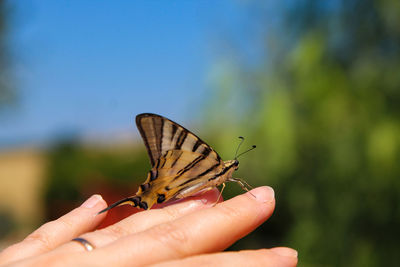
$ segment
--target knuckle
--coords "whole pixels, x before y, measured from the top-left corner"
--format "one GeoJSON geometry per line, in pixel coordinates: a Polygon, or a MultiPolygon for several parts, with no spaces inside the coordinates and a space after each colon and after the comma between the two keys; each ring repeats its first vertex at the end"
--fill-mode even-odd
{"type": "Polygon", "coordinates": [[[125,228],[120,226],[121,225],[112,225],[114,226],[104,229],[103,229],[106,233],[111,235],[114,236],[119,237],[124,236],[129,234],[129,233],[125,228]]]}
{"type": "Polygon", "coordinates": [[[61,227],[67,230],[71,230],[75,228],[76,227],[74,222],[64,218],[60,218],[60,219],[56,221],[59,223],[60,227],[61,227]]]}
{"type": "Polygon", "coordinates": [[[53,246],[52,245],[51,238],[48,233],[39,229],[38,230],[32,233],[26,237],[24,241],[30,241],[37,242],[39,243],[41,248],[46,251],[46,250],[50,250],[53,246]]]}

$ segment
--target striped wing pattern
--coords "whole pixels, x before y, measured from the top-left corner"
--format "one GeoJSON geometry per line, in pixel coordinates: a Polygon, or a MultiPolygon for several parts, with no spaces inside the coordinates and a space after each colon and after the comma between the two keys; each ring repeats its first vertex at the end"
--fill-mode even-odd
{"type": "Polygon", "coordinates": [[[136,122],[137,126],[146,146],[150,159],[151,164],[153,167],[160,157],[170,150],[178,150],[187,151],[205,154],[207,156],[213,157],[219,161],[221,160],[218,154],[214,150],[198,137],[182,126],[166,118],[159,115],[148,113],[140,114],[136,117],[136,122]]]}
{"type": "Polygon", "coordinates": [[[140,187],[136,195],[141,197],[140,202],[145,203],[150,207],[156,202],[160,203],[175,197],[179,197],[179,192],[187,188],[206,183],[208,177],[213,175],[222,168],[221,158],[214,150],[198,137],[182,126],[164,117],[155,114],[146,113],[140,114],[136,117],[136,122],[147,149],[152,167],[145,182],[140,187]]]}
{"type": "Polygon", "coordinates": [[[161,203],[170,199],[183,197],[190,192],[194,193],[203,189],[209,187],[209,181],[216,178],[222,170],[224,166],[220,157],[214,150],[198,137],[182,126],[166,118],[159,115],[147,113],[137,115],[136,120],[137,126],[147,149],[152,167],[148,174],[146,181],[140,186],[136,195],[119,201],[111,205],[100,213],[120,205],[128,204],[146,209],[151,208],[156,202],[161,203]]]}

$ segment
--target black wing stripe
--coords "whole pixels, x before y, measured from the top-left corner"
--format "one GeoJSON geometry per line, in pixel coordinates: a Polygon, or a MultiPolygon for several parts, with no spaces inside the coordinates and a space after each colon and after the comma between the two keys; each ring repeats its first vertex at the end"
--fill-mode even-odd
{"type": "Polygon", "coordinates": [[[221,164],[216,164],[214,165],[197,176],[186,181],[179,185],[180,186],[186,185],[187,184],[195,180],[199,179],[203,176],[204,176],[212,171],[220,165],[221,164]]]}
{"type": "Polygon", "coordinates": [[[158,143],[160,153],[162,153],[162,147],[164,132],[164,124],[165,120],[163,119],[161,119],[160,133],[160,137],[158,141],[157,139],[157,145],[158,143]]]}
{"type": "Polygon", "coordinates": [[[178,172],[176,178],[175,176],[174,180],[178,178],[184,174],[184,173],[188,171],[201,161],[205,158],[203,155],[200,155],[178,172]]]}
{"type": "Polygon", "coordinates": [[[144,183],[146,184],[141,184],[140,187],[142,191],[143,192],[147,191],[150,187],[150,184],[148,183],[144,183]]]}
{"type": "Polygon", "coordinates": [[[225,168],[219,173],[212,177],[207,180],[210,181],[217,179],[219,176],[225,175],[224,174],[230,169],[235,165],[231,165],[231,166],[225,168]]]}
{"type": "Polygon", "coordinates": [[[181,156],[182,156],[183,152],[181,150],[180,153],[175,159],[171,165],[170,167],[173,168],[171,167],[175,167],[174,166],[178,161],[181,156]]]}
{"type": "Polygon", "coordinates": [[[206,157],[210,154],[211,150],[210,148],[206,147],[202,153],[203,156],[206,157]]]}
{"type": "MultiPolygon", "coordinates": [[[[156,145],[159,155],[160,156],[161,156],[162,150],[161,146],[162,138],[162,129],[163,128],[159,129],[158,122],[159,118],[153,117],[152,116],[152,121],[154,129],[156,141],[156,145]]],[[[163,121],[162,118],[161,121],[163,121]]]]}
{"type": "Polygon", "coordinates": [[[179,148],[180,150],[185,141],[188,135],[188,132],[186,131],[185,130],[183,138],[180,140],[179,144],[179,148]]]}
{"type": "Polygon", "coordinates": [[[202,173],[197,176],[201,177],[204,176],[215,169],[217,167],[221,164],[218,163],[214,165],[213,166],[206,170],[202,173]]]}
{"type": "Polygon", "coordinates": [[[155,167],[157,169],[159,169],[159,167],[161,159],[158,159],[156,164],[155,167]]]}
{"type": "Polygon", "coordinates": [[[195,152],[197,149],[202,143],[200,140],[197,140],[192,149],[192,152],[195,152]]]}
{"type": "Polygon", "coordinates": [[[160,158],[160,160],[162,159],[163,161],[161,165],[160,167],[159,165],[159,169],[162,169],[166,163],[167,161],[167,157],[173,152],[171,151],[167,151],[166,155],[164,157],[160,158]]]}
{"type": "Polygon", "coordinates": [[[155,181],[153,180],[157,179],[158,175],[158,171],[156,170],[151,170],[149,176],[150,174],[150,181],[155,181]]]}
{"type": "Polygon", "coordinates": [[[196,165],[199,162],[203,159],[204,159],[204,156],[202,155],[200,155],[197,157],[188,164],[177,173],[180,174],[181,174],[185,172],[196,165]]]}
{"type": "Polygon", "coordinates": [[[142,123],[141,120],[143,120],[139,117],[137,117],[137,126],[144,142],[147,150],[150,157],[151,166],[154,166],[154,160],[151,149],[150,148],[147,136],[145,132],[142,127],[142,123]]]}
{"type": "Polygon", "coordinates": [[[172,127],[171,138],[171,142],[173,140],[176,132],[178,128],[175,124],[172,123],[172,127]]]}
{"type": "Polygon", "coordinates": [[[166,157],[165,159],[164,157],[163,162],[159,168],[162,169],[167,161],[166,157]]]}
{"type": "Polygon", "coordinates": [[[179,135],[176,141],[175,145],[175,149],[180,149],[183,142],[187,135],[187,132],[186,131],[182,130],[179,135]]]}

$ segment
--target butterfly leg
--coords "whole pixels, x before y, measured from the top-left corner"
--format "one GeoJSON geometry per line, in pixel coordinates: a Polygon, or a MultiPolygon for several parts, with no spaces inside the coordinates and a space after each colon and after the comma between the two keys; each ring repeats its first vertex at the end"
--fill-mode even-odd
{"type": "Polygon", "coordinates": [[[225,183],[222,183],[222,187],[219,195],[217,200],[216,201],[213,205],[213,207],[218,203],[222,195],[222,193],[226,185],[225,183]]]}
{"type": "Polygon", "coordinates": [[[239,178],[229,178],[227,181],[235,182],[239,184],[242,189],[248,192],[254,197],[256,198],[255,195],[250,192],[251,188],[252,189],[254,188],[251,186],[245,181],[239,178]]]}

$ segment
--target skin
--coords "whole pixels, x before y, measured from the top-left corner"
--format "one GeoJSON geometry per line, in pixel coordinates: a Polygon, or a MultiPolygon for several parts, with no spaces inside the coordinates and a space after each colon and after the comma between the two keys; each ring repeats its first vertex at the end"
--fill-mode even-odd
{"type": "Polygon", "coordinates": [[[56,220],[43,225],[22,241],[3,250],[0,254],[0,265],[23,266],[135,266],[151,265],[158,266],[206,266],[218,264],[218,266],[297,266],[297,252],[291,248],[281,247],[265,249],[230,252],[222,252],[229,246],[255,229],[272,215],[275,205],[274,193],[272,188],[264,186],[252,190],[253,197],[249,192],[244,194],[214,205],[220,192],[216,189],[208,191],[203,194],[187,198],[180,202],[172,205],[164,205],[154,209],[140,212],[130,216],[106,228],[95,230],[108,213],[94,215],[108,205],[99,195],[95,195],[88,199],[84,204],[56,220]],[[93,251],[87,252],[80,243],[70,241],[77,236],[85,238],[96,247],[93,251]]]}

